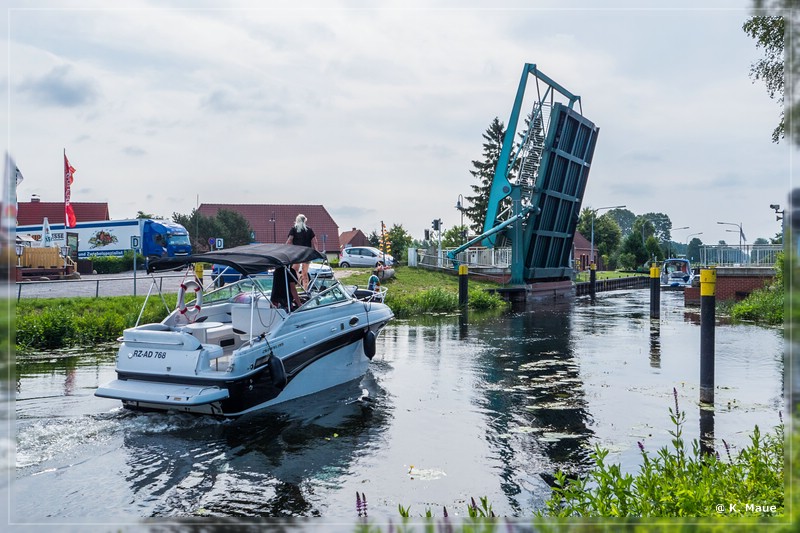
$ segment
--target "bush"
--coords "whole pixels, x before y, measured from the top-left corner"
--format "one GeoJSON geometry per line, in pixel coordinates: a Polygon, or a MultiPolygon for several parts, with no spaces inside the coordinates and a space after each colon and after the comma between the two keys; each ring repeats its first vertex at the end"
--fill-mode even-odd
{"type": "MultiPolygon", "coordinates": [[[[124,296],[97,299],[93,298],[73,298],[30,300],[22,300],[17,304],[16,329],[16,348],[21,353],[37,350],[46,350],[77,346],[83,346],[116,340],[124,329],[135,325],[145,297],[124,296]]],[[[158,322],[167,316],[167,310],[159,298],[150,298],[141,319],[141,323],[158,322]]],[[[167,305],[175,305],[176,295],[167,295],[167,305]]]]}
{"type": "MultiPolygon", "coordinates": [[[[98,274],[114,274],[133,270],[133,251],[127,250],[122,257],[104,256],[89,256],[88,258],[92,260],[93,268],[98,274]]],[[[143,256],[137,255],[136,259],[137,263],[137,270],[145,269],[145,260],[143,256]]]]}
{"type": "Polygon", "coordinates": [[[558,472],[551,499],[546,502],[547,510],[543,515],[563,517],[576,516],[622,517],[737,516],[778,516],[784,512],[784,446],[783,423],[773,433],[762,438],[759,428],[755,427],[750,444],[732,459],[726,443],[727,461],[720,459],[719,454],[702,454],[695,439],[691,451],[686,450],[682,435],[682,427],[685,422],[685,413],[678,410],[677,391],[673,390],[675,397],[675,412],[670,407],[670,417],[675,427],[672,436],[672,449],[663,446],[652,458],[639,441],[643,463],[637,475],[623,474],[619,465],[607,465],[605,460],[609,452],[597,446],[592,454],[595,465],[586,478],[570,479],[562,472],[558,472]],[[748,503],[760,506],[756,508],[745,507],[748,503]],[[774,506],[775,512],[762,510],[774,506]],[[731,508],[728,504],[738,504],[731,508]]]}

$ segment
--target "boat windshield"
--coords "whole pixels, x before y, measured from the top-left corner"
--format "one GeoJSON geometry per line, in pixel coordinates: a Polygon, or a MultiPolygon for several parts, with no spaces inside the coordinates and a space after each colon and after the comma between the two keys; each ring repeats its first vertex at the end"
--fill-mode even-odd
{"type": "Polygon", "coordinates": [[[263,293],[267,298],[271,293],[273,279],[271,275],[254,275],[256,276],[246,277],[240,280],[204,294],[203,300],[205,304],[221,301],[227,301],[242,294],[248,294],[254,291],[263,293]]]}
{"type": "Polygon", "coordinates": [[[296,310],[298,312],[319,307],[326,306],[341,302],[352,300],[352,298],[343,288],[338,282],[332,286],[313,296],[299,308],[296,310]]]}

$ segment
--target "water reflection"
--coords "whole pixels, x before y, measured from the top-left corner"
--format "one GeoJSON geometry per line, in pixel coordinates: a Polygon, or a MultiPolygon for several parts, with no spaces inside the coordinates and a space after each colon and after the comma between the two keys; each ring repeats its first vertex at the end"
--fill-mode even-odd
{"type": "Polygon", "coordinates": [[[660,336],[661,324],[660,319],[651,319],[650,324],[650,366],[654,368],[660,368],[661,364],[661,343],[660,336]]]}
{"type": "Polygon", "coordinates": [[[318,488],[329,490],[337,485],[337,480],[350,473],[352,461],[370,450],[386,426],[390,404],[374,384],[354,382],[316,396],[287,403],[281,410],[271,409],[234,421],[219,421],[193,416],[159,413],[130,415],[124,434],[124,445],[127,452],[126,480],[143,512],[152,516],[263,516],[274,517],[321,516],[326,506],[316,494],[318,488]],[[364,396],[364,384],[372,388],[372,396],[364,396]]]}
{"type": "Polygon", "coordinates": [[[53,518],[106,522],[142,517],[262,517],[319,516],[351,522],[355,514],[355,492],[367,494],[370,519],[398,520],[397,505],[411,506],[415,517],[429,509],[441,516],[441,506],[463,513],[470,497],[487,496],[498,516],[530,516],[549,495],[548,483],[559,468],[577,474],[591,466],[588,455],[596,443],[604,447],[625,472],[636,472],[641,461],[637,440],[653,451],[671,442],[668,408],[674,406],[673,387],[690,422],[683,429],[687,443],[697,438],[711,452],[722,437],[731,445],[746,444],[755,423],[764,431],[779,423],[777,412],[783,408],[783,349],[781,332],[747,325],[717,325],[717,404],[714,412],[698,411],[699,329],[676,296],[664,294],[660,321],[649,319],[647,291],[599,293],[594,303],[580,298],[560,306],[544,305],[503,316],[429,316],[393,321],[378,339],[378,354],[363,382],[231,422],[192,416],[132,413],[121,409],[119,402],[93,397],[95,387],[113,378],[115,350],[96,354],[44,354],[17,359],[16,469],[11,508],[17,522],[40,522],[53,518]]]}
{"type": "Polygon", "coordinates": [[[503,465],[501,469],[502,487],[516,514],[531,506],[531,501],[519,501],[519,494],[544,493],[542,480],[552,481],[555,469],[562,469],[573,473],[584,469],[587,464],[589,441],[593,433],[587,426],[588,414],[577,361],[570,340],[572,305],[566,303],[556,306],[550,305],[516,313],[510,317],[480,326],[480,334],[492,340],[492,349],[484,351],[482,359],[483,403],[489,418],[487,435],[503,465]]]}

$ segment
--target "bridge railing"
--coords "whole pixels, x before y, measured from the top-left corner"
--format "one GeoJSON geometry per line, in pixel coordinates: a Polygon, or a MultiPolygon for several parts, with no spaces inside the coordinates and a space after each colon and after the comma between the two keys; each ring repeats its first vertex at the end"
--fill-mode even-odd
{"type": "MultiPolygon", "coordinates": [[[[511,247],[495,248],[481,248],[469,248],[457,254],[455,260],[460,264],[465,264],[471,269],[496,269],[501,270],[509,268],[511,263],[511,247]]],[[[447,257],[447,253],[455,248],[444,248],[440,251],[436,248],[424,249],[416,249],[416,257],[417,265],[432,268],[454,269],[454,262],[447,257]]]]}
{"type": "Polygon", "coordinates": [[[744,245],[740,246],[732,245],[704,245],[700,247],[700,263],[704,265],[731,266],[740,266],[744,265],[757,266],[774,266],[777,258],[777,254],[783,251],[783,245],[744,245]]]}

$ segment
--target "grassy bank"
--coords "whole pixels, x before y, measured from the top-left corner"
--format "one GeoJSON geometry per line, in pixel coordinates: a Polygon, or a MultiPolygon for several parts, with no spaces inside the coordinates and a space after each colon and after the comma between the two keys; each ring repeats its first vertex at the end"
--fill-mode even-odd
{"type": "MultiPolygon", "coordinates": [[[[16,305],[16,351],[20,353],[83,346],[113,341],[121,335],[123,330],[136,324],[137,318],[144,300],[142,296],[120,296],[122,297],[24,299],[16,305]]],[[[396,277],[386,281],[385,285],[389,290],[386,301],[399,319],[425,313],[447,313],[458,311],[458,278],[447,274],[403,267],[396,269],[396,277]]],[[[499,297],[490,294],[484,289],[498,286],[492,283],[471,281],[469,297],[471,310],[505,309],[506,304],[499,297]]],[[[159,297],[151,297],[140,322],[157,322],[166,317],[169,312],[159,297]]],[[[343,279],[347,285],[366,286],[370,273],[368,269],[343,279]]],[[[165,298],[170,310],[176,305],[176,294],[170,294],[165,298]]]]}

